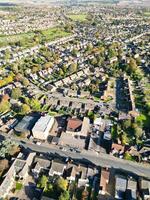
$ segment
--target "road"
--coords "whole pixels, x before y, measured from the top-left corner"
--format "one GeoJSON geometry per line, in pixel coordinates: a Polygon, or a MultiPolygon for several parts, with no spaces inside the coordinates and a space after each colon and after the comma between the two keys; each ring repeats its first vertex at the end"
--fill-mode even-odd
{"type": "Polygon", "coordinates": [[[34,144],[30,144],[28,143],[23,145],[27,148],[33,149],[32,150],[34,151],[46,153],[48,152],[54,154],[56,154],[63,157],[70,157],[73,159],[78,159],[82,161],[92,163],[98,166],[107,167],[111,167],[120,170],[124,170],[130,173],[133,173],[137,175],[150,178],[150,168],[149,166],[145,166],[142,164],[137,163],[130,161],[123,160],[110,155],[104,154],[103,153],[97,154],[94,152],[90,152],[85,150],[80,153],[74,153],[69,151],[65,151],[65,152],[61,150],[56,146],[53,146],[53,147],[49,145],[49,147],[45,145],[41,145],[39,146],[34,144]]]}
{"type": "MultiPolygon", "coordinates": [[[[39,145],[34,144],[28,140],[24,140],[25,142],[26,143],[21,143],[20,138],[12,137],[8,136],[10,139],[19,143],[25,147],[30,149],[33,151],[44,153],[49,153],[55,155],[53,156],[70,157],[73,159],[76,159],[81,160],[81,164],[82,162],[94,164],[98,166],[116,168],[114,169],[122,170],[126,171],[128,174],[132,173],[136,175],[148,178],[150,178],[150,166],[130,161],[123,160],[107,154],[102,153],[98,154],[94,153],[96,152],[92,152],[85,150],[84,150],[80,153],[76,153],[69,151],[64,151],[60,150],[58,146],[54,145],[51,145],[46,143],[39,145]]],[[[3,137],[5,134],[2,133],[3,137]]]]}

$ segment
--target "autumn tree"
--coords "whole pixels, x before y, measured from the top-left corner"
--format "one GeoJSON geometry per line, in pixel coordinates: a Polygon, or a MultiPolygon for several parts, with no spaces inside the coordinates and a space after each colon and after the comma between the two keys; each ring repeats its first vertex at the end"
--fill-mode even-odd
{"type": "Polygon", "coordinates": [[[10,108],[10,104],[8,100],[6,100],[2,99],[0,103],[0,112],[3,112],[1,113],[8,111],[10,108]]]}
{"type": "Polygon", "coordinates": [[[62,191],[66,191],[67,190],[68,182],[68,181],[63,178],[58,178],[56,182],[56,187],[57,185],[58,190],[62,191]]]}
{"type": "Polygon", "coordinates": [[[27,114],[31,111],[29,106],[26,104],[22,104],[21,109],[21,113],[22,115],[26,115],[27,114]]]}
{"type": "Polygon", "coordinates": [[[12,91],[11,96],[13,99],[17,99],[22,96],[22,92],[20,88],[13,88],[12,91]]]}
{"type": "Polygon", "coordinates": [[[59,198],[59,200],[69,200],[70,198],[69,192],[67,191],[63,191],[65,192],[62,192],[59,198]]]}
{"type": "Polygon", "coordinates": [[[36,99],[32,98],[30,101],[30,105],[33,111],[40,111],[41,106],[40,102],[36,99]]]}

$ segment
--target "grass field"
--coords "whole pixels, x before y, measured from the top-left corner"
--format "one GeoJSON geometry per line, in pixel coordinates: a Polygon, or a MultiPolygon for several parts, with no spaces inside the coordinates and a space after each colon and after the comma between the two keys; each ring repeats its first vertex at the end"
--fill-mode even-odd
{"type": "MultiPolygon", "coordinates": [[[[17,42],[20,42],[20,46],[27,48],[30,47],[35,46],[37,42],[34,40],[36,36],[37,40],[40,36],[35,34],[34,32],[27,32],[29,33],[25,33],[13,35],[8,36],[4,35],[0,35],[0,47],[10,45],[8,44],[13,44],[17,42]]],[[[56,28],[50,28],[46,30],[41,31],[43,35],[45,41],[52,41],[59,38],[63,37],[68,36],[71,34],[67,32],[58,27],[54,27],[56,28]]]]}
{"type": "Polygon", "coordinates": [[[61,28],[50,28],[52,29],[43,30],[42,32],[45,37],[46,41],[51,41],[56,39],[59,38],[65,37],[70,35],[70,33],[66,32],[65,31],[60,29],[61,28]]]}
{"type": "Polygon", "coordinates": [[[72,14],[72,15],[67,16],[74,21],[77,21],[82,22],[86,20],[87,15],[83,14],[79,14],[79,15],[72,14]]]}
{"type": "Polygon", "coordinates": [[[150,17],[150,12],[144,12],[144,16],[149,17],[150,17]]]}

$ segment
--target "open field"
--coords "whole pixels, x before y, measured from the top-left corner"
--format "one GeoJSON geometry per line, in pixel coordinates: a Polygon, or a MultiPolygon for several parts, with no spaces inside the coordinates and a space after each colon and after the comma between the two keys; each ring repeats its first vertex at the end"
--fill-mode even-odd
{"type": "Polygon", "coordinates": [[[54,27],[56,28],[50,28],[46,30],[41,31],[41,33],[37,34],[38,33],[31,32],[19,34],[7,36],[5,35],[0,35],[0,47],[10,45],[8,44],[12,44],[19,43],[19,45],[26,48],[34,46],[40,42],[43,37],[45,42],[50,41],[63,37],[68,36],[71,34],[67,32],[58,27],[54,27]]]}
{"type": "Polygon", "coordinates": [[[82,22],[86,20],[87,15],[83,14],[79,14],[79,15],[72,14],[72,15],[67,16],[74,21],[78,21],[82,22]]]}
{"type": "Polygon", "coordinates": [[[144,12],[144,16],[149,17],[150,17],[150,11],[148,12],[144,12]]]}
{"type": "Polygon", "coordinates": [[[59,29],[61,28],[49,28],[51,29],[43,30],[42,33],[45,37],[46,41],[50,41],[54,40],[58,38],[62,38],[63,37],[68,36],[71,34],[67,32],[64,32],[66,31],[59,29]]]}

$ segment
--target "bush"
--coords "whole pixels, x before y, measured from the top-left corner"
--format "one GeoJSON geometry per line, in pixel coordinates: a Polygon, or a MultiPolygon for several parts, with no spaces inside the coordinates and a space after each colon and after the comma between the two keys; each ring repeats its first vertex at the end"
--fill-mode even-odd
{"type": "Polygon", "coordinates": [[[18,182],[16,182],[16,190],[21,190],[23,186],[22,183],[18,182]]]}

